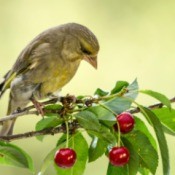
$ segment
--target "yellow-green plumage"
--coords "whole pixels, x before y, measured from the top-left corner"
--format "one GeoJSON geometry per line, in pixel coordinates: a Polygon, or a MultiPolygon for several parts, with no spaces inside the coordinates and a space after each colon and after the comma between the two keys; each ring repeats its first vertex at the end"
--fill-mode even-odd
{"type": "MultiPolygon", "coordinates": [[[[7,114],[14,112],[18,107],[23,108],[29,103],[31,98],[39,99],[43,99],[51,95],[62,88],[66,84],[70,81],[75,74],[78,68],[81,61],[85,60],[95,67],[97,66],[97,56],[99,49],[99,45],[97,40],[95,36],[89,29],[84,26],[74,23],[70,23],[52,28],[45,31],[32,40],[21,53],[18,58],[16,62],[10,71],[6,74],[4,82],[0,86],[1,96],[7,88],[10,88],[10,92],[9,105],[7,114]]],[[[11,134],[13,126],[14,121],[9,121],[4,123],[3,127],[0,134],[1,135],[11,134]]]]}

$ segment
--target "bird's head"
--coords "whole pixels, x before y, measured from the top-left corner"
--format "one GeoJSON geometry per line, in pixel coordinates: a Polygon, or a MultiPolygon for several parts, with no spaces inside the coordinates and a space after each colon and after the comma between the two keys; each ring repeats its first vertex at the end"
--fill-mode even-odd
{"type": "Polygon", "coordinates": [[[68,24],[71,25],[72,35],[73,35],[78,39],[79,43],[79,52],[82,56],[82,59],[86,61],[92,65],[96,70],[97,68],[97,55],[99,51],[99,44],[97,39],[95,35],[86,27],[79,24],[73,23],[68,24]]]}
{"type": "Polygon", "coordinates": [[[96,69],[97,69],[97,55],[99,50],[99,46],[97,41],[96,38],[92,38],[94,39],[90,38],[93,40],[83,40],[82,38],[81,43],[81,49],[83,56],[83,60],[87,61],[89,63],[96,69]]]}

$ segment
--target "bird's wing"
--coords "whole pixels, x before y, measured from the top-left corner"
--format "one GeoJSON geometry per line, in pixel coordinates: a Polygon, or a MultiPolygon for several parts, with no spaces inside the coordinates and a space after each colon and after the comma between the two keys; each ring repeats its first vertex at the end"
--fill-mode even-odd
{"type": "Polygon", "coordinates": [[[53,63],[55,58],[52,58],[52,49],[54,48],[52,48],[50,43],[46,41],[43,41],[42,38],[38,38],[38,39],[31,42],[21,53],[18,58],[16,62],[10,71],[6,74],[2,89],[1,90],[1,95],[6,89],[10,88],[10,85],[12,81],[13,81],[15,77],[28,72],[31,72],[31,79],[35,82],[39,81],[41,82],[46,80],[44,79],[51,75],[50,70],[49,68],[55,64],[53,63]],[[41,77],[43,71],[45,75],[41,77]],[[37,73],[37,77],[36,75],[37,73]]]}
{"type": "Polygon", "coordinates": [[[4,79],[1,83],[1,87],[0,92],[1,90],[1,95],[3,94],[6,89],[10,88],[10,85],[12,81],[15,77],[21,73],[26,70],[26,69],[30,64],[31,61],[28,61],[27,57],[31,55],[33,49],[37,47],[40,43],[38,42],[31,42],[31,44],[24,49],[19,56],[16,62],[10,71],[9,70],[5,76],[4,75],[4,79]]]}
{"type": "Polygon", "coordinates": [[[46,42],[43,42],[43,41],[39,39],[36,39],[34,40],[26,47],[24,49],[20,54],[18,58],[13,66],[11,70],[11,73],[16,72],[17,76],[18,75],[22,73],[23,73],[28,70],[28,67],[32,64],[33,60],[32,60],[35,53],[35,51],[39,46],[44,44],[46,42]]]}

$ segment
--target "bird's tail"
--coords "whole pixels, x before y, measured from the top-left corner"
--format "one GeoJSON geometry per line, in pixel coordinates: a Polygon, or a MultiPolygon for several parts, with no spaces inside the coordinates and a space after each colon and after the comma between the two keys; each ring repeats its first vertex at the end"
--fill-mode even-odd
{"type": "Polygon", "coordinates": [[[4,78],[0,84],[0,99],[1,97],[5,91],[6,90],[2,90],[5,88],[3,88],[5,83],[5,79],[4,78]]]}
{"type": "MultiPolygon", "coordinates": [[[[8,135],[10,129],[12,124],[12,121],[10,120],[6,122],[3,122],[3,125],[0,131],[0,136],[8,135]]],[[[6,80],[5,82],[5,77],[0,84],[0,99],[5,91],[4,87],[6,80]]]]}
{"type": "Polygon", "coordinates": [[[13,131],[13,127],[14,127],[15,120],[10,120],[3,122],[3,123],[2,127],[0,131],[0,136],[12,135],[13,131]]]}
{"type": "MultiPolygon", "coordinates": [[[[11,119],[13,120],[8,120],[3,122],[0,132],[0,136],[12,135],[13,131],[14,123],[15,123],[15,119],[11,119]]],[[[12,111],[13,111],[17,108],[15,104],[18,104],[16,103],[15,103],[11,96],[11,93],[9,97],[9,102],[8,106],[7,115],[10,115],[12,111]]]]}
{"type": "MultiPolygon", "coordinates": [[[[9,120],[4,122],[3,123],[2,127],[0,131],[0,136],[11,135],[12,133],[15,120],[9,120]]],[[[10,71],[3,77],[3,79],[0,83],[0,99],[4,93],[9,86],[9,81],[10,83],[9,79],[9,75],[10,71]]],[[[8,109],[7,114],[8,116],[10,113],[10,109],[8,109]]]]}
{"type": "Polygon", "coordinates": [[[8,71],[5,75],[0,83],[0,98],[1,98],[7,88],[6,87],[8,78],[10,71],[8,71]]]}

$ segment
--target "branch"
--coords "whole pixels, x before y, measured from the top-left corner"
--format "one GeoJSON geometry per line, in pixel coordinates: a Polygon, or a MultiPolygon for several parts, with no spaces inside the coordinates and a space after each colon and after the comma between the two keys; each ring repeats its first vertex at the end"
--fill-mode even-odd
{"type": "MultiPolygon", "coordinates": [[[[27,138],[39,136],[50,135],[52,135],[60,133],[65,133],[66,131],[66,129],[64,125],[54,128],[49,128],[38,131],[32,131],[20,134],[17,134],[5,136],[0,136],[0,141],[3,141],[10,142],[14,140],[17,140],[27,138]]],[[[73,132],[77,129],[80,128],[80,124],[79,126],[78,122],[74,122],[74,123],[69,124],[69,132],[73,132]]]]}
{"type": "MultiPolygon", "coordinates": [[[[38,115],[38,112],[36,111],[30,111],[31,109],[35,109],[34,105],[30,105],[32,106],[27,107],[22,110],[17,111],[7,116],[0,118],[0,124],[3,124],[4,121],[15,119],[22,116],[27,115],[31,115],[33,114],[38,115]]],[[[44,105],[50,104],[53,104],[57,102],[58,100],[58,98],[53,98],[53,99],[40,103],[44,105]]]]}
{"type": "MultiPolygon", "coordinates": [[[[25,115],[29,115],[33,114],[38,115],[38,112],[36,111],[30,111],[31,109],[35,109],[34,105],[32,105],[30,106],[25,108],[21,111],[18,111],[10,115],[0,118],[0,124],[3,124],[4,121],[12,120],[25,115]]],[[[101,96],[99,99],[93,98],[89,99],[91,100],[87,100],[84,102],[81,100],[76,100],[75,103],[84,103],[88,106],[92,104],[92,103],[96,103],[97,101],[97,103],[101,100],[102,100],[101,96]]],[[[58,100],[58,98],[53,98],[53,99],[40,103],[44,105],[51,104],[55,104],[58,100]]],[[[155,104],[148,106],[149,110],[150,109],[162,108],[163,107],[163,103],[159,103],[155,104]]],[[[128,111],[133,114],[135,113],[139,113],[140,111],[139,107],[128,111]]],[[[169,102],[174,103],[175,101],[175,97],[169,100],[171,101],[169,102]]],[[[62,97],[62,99],[64,98],[68,98],[66,97],[62,97]]],[[[70,96],[68,97],[73,97],[71,96],[70,96]]],[[[60,101],[62,101],[61,99],[60,101]]]]}
{"type": "Polygon", "coordinates": [[[6,121],[18,118],[19,117],[26,115],[30,115],[34,114],[38,115],[38,113],[39,112],[35,111],[23,110],[25,111],[20,112],[22,111],[14,113],[10,115],[0,118],[0,124],[3,124],[4,121],[6,121]]]}
{"type": "MultiPolygon", "coordinates": [[[[33,131],[20,134],[11,135],[7,136],[0,136],[0,141],[7,141],[9,142],[15,140],[32,137],[44,135],[54,135],[54,134],[66,132],[65,126],[58,126],[60,127],[53,128],[49,128],[38,131],[33,131]]],[[[60,101],[62,102],[64,108],[66,105],[64,104],[69,103],[70,106],[70,103],[83,104],[85,104],[87,108],[93,104],[93,103],[97,103],[101,100],[103,100],[101,96],[99,99],[95,98],[85,99],[84,101],[82,100],[78,100],[73,96],[69,96],[65,97],[62,97],[60,101]]],[[[36,111],[31,111],[29,110],[36,108],[32,105],[28,107],[27,107],[21,111],[17,111],[17,112],[5,117],[0,118],[0,124],[3,124],[4,121],[15,119],[22,116],[31,114],[35,114],[38,115],[38,112],[36,111]]],[[[159,103],[155,104],[148,106],[149,109],[156,109],[161,108],[164,106],[163,103],[159,103]]],[[[54,99],[43,102],[41,103],[44,105],[49,104],[53,104],[57,102],[58,100],[58,98],[54,98],[54,99]]],[[[70,124],[69,129],[70,127],[70,131],[80,127],[78,123],[78,122],[74,121],[75,125],[70,124]]],[[[140,109],[138,108],[134,108],[136,109],[130,110],[128,111],[133,114],[135,113],[139,113],[140,111],[140,109]]],[[[175,101],[175,97],[169,100],[171,101],[169,102],[174,103],[175,101]]],[[[70,113],[73,110],[69,110],[70,113]]],[[[73,112],[75,112],[74,109],[73,112]]]]}
{"type": "Polygon", "coordinates": [[[56,127],[58,128],[53,128],[45,129],[38,131],[33,131],[20,134],[9,135],[7,136],[2,136],[0,137],[0,141],[7,141],[9,142],[15,140],[26,138],[37,136],[46,135],[53,135],[57,133],[60,133],[64,131],[62,127],[56,127]]]}
{"type": "MultiPolygon", "coordinates": [[[[155,109],[162,108],[164,106],[163,103],[159,103],[155,104],[148,106],[149,109],[155,109]]],[[[140,109],[138,107],[132,110],[129,110],[130,113],[134,114],[135,113],[139,113],[140,111],[140,109]]],[[[175,98],[174,96],[171,100],[170,98],[170,102],[173,103],[175,102],[175,98]]]]}

